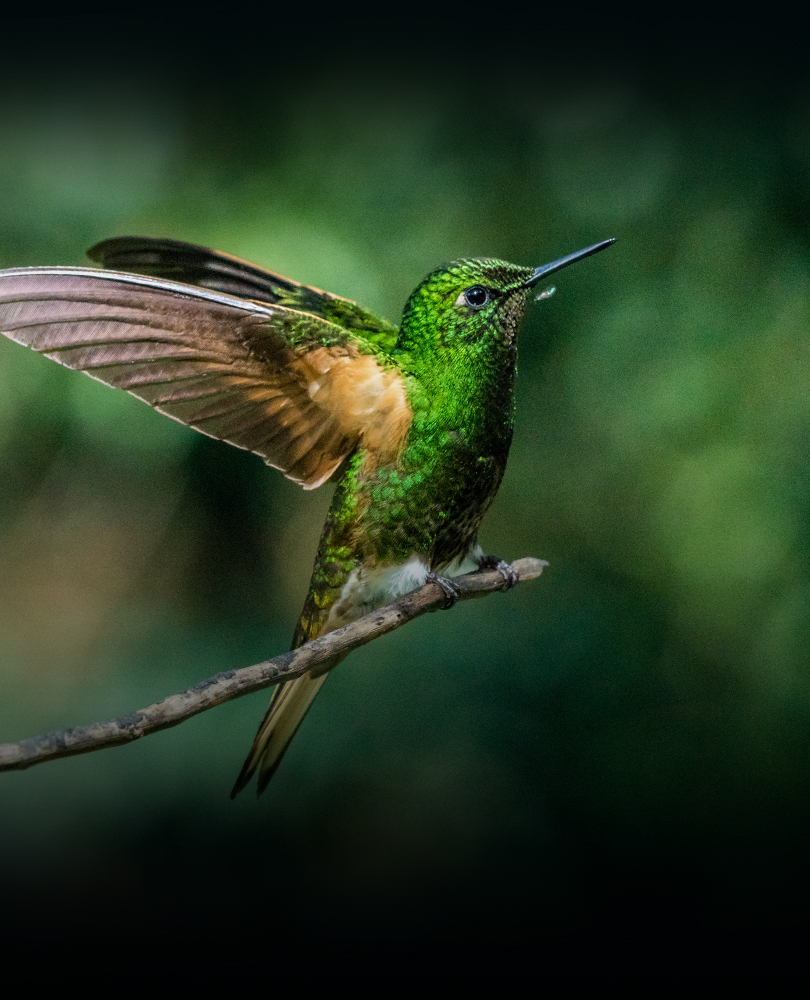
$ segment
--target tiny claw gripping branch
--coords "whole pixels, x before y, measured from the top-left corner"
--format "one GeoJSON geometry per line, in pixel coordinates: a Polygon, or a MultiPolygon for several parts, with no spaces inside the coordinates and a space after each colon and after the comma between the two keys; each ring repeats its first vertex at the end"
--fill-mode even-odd
{"type": "Polygon", "coordinates": [[[428,571],[425,579],[426,583],[435,583],[440,587],[445,596],[445,602],[442,609],[447,610],[453,607],[457,601],[459,596],[459,591],[450,579],[439,575],[432,571],[428,571]]]}
{"type": "Polygon", "coordinates": [[[503,577],[505,582],[502,589],[504,592],[509,590],[519,582],[519,573],[511,564],[495,556],[484,556],[478,561],[479,569],[497,569],[503,577]]]}

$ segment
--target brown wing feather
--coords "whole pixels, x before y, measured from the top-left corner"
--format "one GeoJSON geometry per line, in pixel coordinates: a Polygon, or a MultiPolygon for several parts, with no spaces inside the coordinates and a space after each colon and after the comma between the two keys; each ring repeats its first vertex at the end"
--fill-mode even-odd
{"type": "Polygon", "coordinates": [[[308,490],[327,480],[366,433],[371,436],[386,453],[396,454],[411,419],[401,378],[396,370],[382,365],[343,329],[321,318],[276,305],[260,305],[223,294],[146,277],[70,268],[30,268],[0,272],[0,330],[8,337],[107,384],[124,389],[168,415],[208,435],[256,453],[308,490]]]}
{"type": "Polygon", "coordinates": [[[115,271],[147,275],[211,289],[246,298],[272,303],[283,302],[292,295],[298,297],[298,306],[316,311],[321,298],[337,299],[337,297],[291,280],[234,256],[193,244],[171,239],[143,237],[115,237],[96,244],[87,251],[87,256],[93,261],[115,271]]]}
{"type": "Polygon", "coordinates": [[[170,239],[131,236],[109,239],[95,245],[87,252],[90,259],[114,271],[140,274],[206,288],[236,296],[284,306],[319,316],[348,330],[354,331],[361,337],[384,350],[390,350],[396,342],[397,330],[391,324],[351,301],[320,289],[299,283],[234,256],[200,246],[170,239]]]}

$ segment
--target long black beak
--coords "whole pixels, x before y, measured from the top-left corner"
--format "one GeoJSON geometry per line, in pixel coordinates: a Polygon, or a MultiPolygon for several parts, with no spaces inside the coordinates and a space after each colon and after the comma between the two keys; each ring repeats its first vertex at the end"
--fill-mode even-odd
{"type": "Polygon", "coordinates": [[[536,268],[533,274],[525,283],[525,287],[531,287],[543,278],[606,248],[615,242],[615,238],[611,238],[570,254],[545,265],[536,268]]]}

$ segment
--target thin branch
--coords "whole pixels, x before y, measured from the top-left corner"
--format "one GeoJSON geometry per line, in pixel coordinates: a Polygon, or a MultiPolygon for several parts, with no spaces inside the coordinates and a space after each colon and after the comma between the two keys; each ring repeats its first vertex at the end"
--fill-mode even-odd
{"type": "MultiPolygon", "coordinates": [[[[352,650],[386,634],[424,613],[437,610],[444,605],[445,596],[438,584],[428,583],[419,589],[406,594],[398,600],[322,637],[308,642],[297,649],[256,665],[220,673],[148,707],[112,721],[52,732],[13,743],[0,744],[0,770],[24,769],[38,763],[121,745],[181,723],[195,715],[228,701],[300,676],[319,664],[337,655],[344,656],[352,650]]],[[[484,596],[503,587],[503,577],[498,570],[485,570],[454,579],[461,600],[484,596]]],[[[513,563],[521,583],[538,577],[547,563],[529,556],[513,563]]]]}

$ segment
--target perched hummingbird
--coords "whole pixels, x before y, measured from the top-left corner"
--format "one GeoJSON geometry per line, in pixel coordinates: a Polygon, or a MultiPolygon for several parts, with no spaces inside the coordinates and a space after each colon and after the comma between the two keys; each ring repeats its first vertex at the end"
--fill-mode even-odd
{"type": "MultiPolygon", "coordinates": [[[[121,387],[181,423],[255,453],[308,491],[332,479],[336,489],[321,537],[310,586],[293,638],[293,648],[346,624],[430,580],[440,583],[450,605],[457,594],[449,577],[481,567],[499,568],[506,589],[518,580],[510,564],[483,553],[477,542],[478,528],[502,481],[513,432],[517,329],[532,288],[544,278],[612,244],[609,239],[535,269],[492,259],[463,259],[431,272],[408,298],[399,330],[349,300],[290,280],[229,255],[173,240],[126,237],[97,243],[87,255],[105,268],[41,267],[0,270],[0,331],[11,339],[112,386],[121,387]]],[[[258,792],[263,792],[336,659],[314,671],[277,687],[231,795],[235,796],[259,769],[258,792]]]]}

